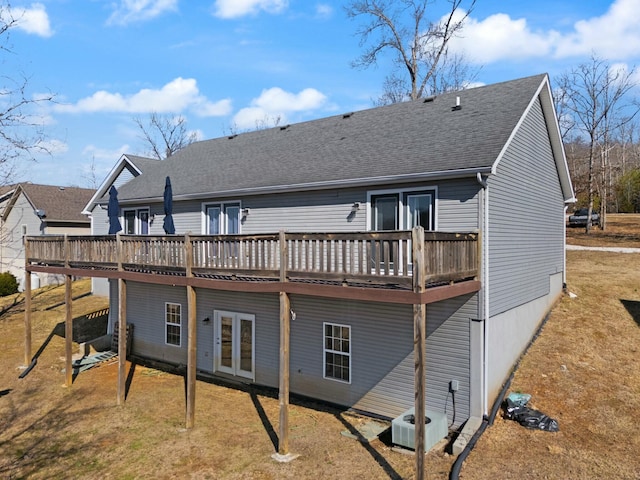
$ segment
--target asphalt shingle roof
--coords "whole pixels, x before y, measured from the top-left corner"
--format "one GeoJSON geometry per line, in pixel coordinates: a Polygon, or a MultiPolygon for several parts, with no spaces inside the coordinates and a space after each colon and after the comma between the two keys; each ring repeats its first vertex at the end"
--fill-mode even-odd
{"type": "Polygon", "coordinates": [[[174,197],[191,196],[266,188],[281,188],[348,183],[368,179],[415,175],[491,168],[544,79],[544,74],[516,80],[440,95],[429,101],[419,100],[401,103],[295,124],[194,143],[164,161],[145,166],[143,174],[119,188],[120,200],[162,197],[166,175],[171,177],[174,197]],[[460,100],[460,110],[453,109],[457,96],[460,100]]]}
{"type": "Polygon", "coordinates": [[[20,184],[20,186],[35,209],[39,209],[45,212],[47,222],[57,221],[64,222],[83,222],[89,224],[89,218],[81,213],[83,208],[95,192],[95,190],[75,187],[63,187],[25,183],[20,184]]]}

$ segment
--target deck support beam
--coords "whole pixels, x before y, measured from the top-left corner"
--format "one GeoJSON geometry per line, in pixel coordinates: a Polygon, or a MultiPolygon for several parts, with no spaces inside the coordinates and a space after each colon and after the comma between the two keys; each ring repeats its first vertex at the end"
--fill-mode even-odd
{"type": "Polygon", "coordinates": [[[127,376],[126,371],[127,337],[126,316],[127,307],[126,304],[127,289],[125,280],[119,278],[118,283],[118,369],[118,378],[117,401],[117,405],[124,405],[126,394],[126,380],[127,376]]]}
{"type": "MultiPolygon", "coordinates": [[[[280,351],[279,362],[280,366],[279,381],[279,431],[278,454],[283,456],[289,454],[289,405],[290,383],[290,325],[291,311],[289,295],[282,290],[279,294],[280,304],[280,351]]],[[[283,283],[287,281],[287,274],[288,252],[285,234],[282,230],[280,236],[280,282],[283,283]]]]}
{"type": "Polygon", "coordinates": [[[187,348],[188,350],[187,355],[186,398],[186,428],[190,429],[194,427],[195,419],[196,375],[196,363],[197,359],[196,350],[197,337],[196,302],[196,293],[193,287],[187,285],[188,332],[187,348]]]}
{"type": "MultiPolygon", "coordinates": [[[[426,335],[426,304],[413,304],[414,334],[414,404],[415,424],[414,437],[415,453],[415,480],[424,480],[425,462],[425,422],[426,410],[425,375],[426,335]]],[[[426,274],[424,245],[424,228],[415,226],[412,231],[413,271],[413,289],[416,294],[422,294],[425,290],[425,280],[426,274]]]]}
{"type": "Polygon", "coordinates": [[[289,452],[289,401],[290,379],[290,350],[289,346],[290,342],[290,302],[288,294],[284,292],[280,292],[280,370],[279,393],[279,432],[278,453],[286,456],[289,452]]]}
{"type": "MultiPolygon", "coordinates": [[[[126,281],[120,277],[118,280],[118,377],[117,400],[117,405],[123,405],[126,397],[126,377],[127,331],[126,325],[127,297],[126,281]]],[[[117,245],[118,271],[123,272],[123,267],[121,261],[122,244],[120,234],[117,234],[117,245]]]]}
{"type": "MultiPolygon", "coordinates": [[[[196,376],[197,350],[197,318],[196,313],[197,309],[196,292],[193,286],[189,285],[186,287],[187,292],[188,327],[187,354],[186,401],[186,429],[194,428],[195,418],[196,376]]],[[[193,251],[191,242],[189,238],[189,234],[185,234],[186,256],[186,275],[188,278],[192,277],[193,251]]]]}
{"type": "Polygon", "coordinates": [[[65,279],[65,385],[68,387],[72,386],[73,379],[72,360],[73,323],[72,308],[72,277],[66,274],[65,279]]]}
{"type": "MultiPolygon", "coordinates": [[[[25,324],[24,350],[24,366],[28,367],[32,360],[32,338],[31,315],[31,303],[32,299],[31,284],[31,272],[25,268],[24,286],[25,306],[25,316],[24,320],[25,324]]],[[[25,260],[28,266],[28,240],[25,238],[25,260]]]]}

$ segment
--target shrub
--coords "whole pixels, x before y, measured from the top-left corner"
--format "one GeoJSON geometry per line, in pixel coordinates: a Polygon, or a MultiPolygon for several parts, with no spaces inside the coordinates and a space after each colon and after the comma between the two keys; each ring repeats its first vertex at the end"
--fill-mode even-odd
{"type": "Polygon", "coordinates": [[[4,272],[0,274],[0,297],[2,297],[13,294],[18,292],[18,282],[15,276],[9,272],[4,272]]]}

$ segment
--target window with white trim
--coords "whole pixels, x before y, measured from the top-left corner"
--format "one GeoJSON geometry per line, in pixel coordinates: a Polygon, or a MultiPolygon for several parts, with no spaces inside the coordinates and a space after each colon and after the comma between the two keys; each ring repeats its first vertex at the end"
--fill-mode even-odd
{"type": "Polygon", "coordinates": [[[124,233],[132,235],[149,235],[149,229],[150,211],[148,207],[144,208],[128,209],[123,209],[124,225],[124,233]]]}
{"type": "Polygon", "coordinates": [[[436,189],[411,190],[393,190],[369,192],[370,218],[369,222],[370,230],[374,231],[409,230],[416,226],[421,226],[426,230],[435,230],[436,226],[435,212],[436,198],[436,189]]]}
{"type": "Polygon", "coordinates": [[[168,345],[181,346],[181,304],[171,303],[167,302],[165,305],[165,343],[168,345]]]}
{"type": "Polygon", "coordinates": [[[205,234],[210,235],[230,234],[240,234],[241,207],[239,202],[226,202],[224,203],[219,203],[203,204],[204,221],[203,230],[205,234]]]}
{"type": "Polygon", "coordinates": [[[323,323],[324,333],[323,364],[324,378],[336,380],[348,383],[351,383],[351,326],[325,322],[323,323]]]}

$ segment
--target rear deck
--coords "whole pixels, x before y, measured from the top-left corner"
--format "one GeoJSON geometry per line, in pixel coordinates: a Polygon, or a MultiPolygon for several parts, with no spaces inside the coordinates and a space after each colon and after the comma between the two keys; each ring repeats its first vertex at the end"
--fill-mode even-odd
{"type": "MultiPolygon", "coordinates": [[[[73,276],[106,278],[118,280],[118,330],[127,332],[127,281],[186,287],[187,296],[186,428],[194,427],[195,410],[197,311],[196,288],[253,292],[279,293],[280,311],[279,399],[280,407],[277,457],[285,458],[289,453],[289,373],[291,305],[290,294],[379,302],[413,304],[413,327],[415,419],[416,472],[423,471],[425,444],[425,380],[426,304],[479,291],[479,242],[477,233],[425,232],[420,226],[410,231],[334,233],[279,233],[275,234],[207,236],[199,235],[143,236],[25,236],[25,272],[41,272],[65,275],[65,331],[66,385],[72,386],[72,311],[71,280],[73,276]]],[[[124,404],[126,387],[126,347],[128,334],[118,336],[118,405],[124,404]]],[[[31,274],[25,275],[25,365],[31,362],[31,274]]]]}
{"type": "Polygon", "coordinates": [[[272,234],[207,236],[201,235],[139,236],[37,236],[25,237],[26,271],[138,281],[145,283],[180,285],[225,290],[299,293],[320,296],[334,296],[373,301],[416,304],[436,301],[425,292],[436,288],[441,295],[447,290],[446,298],[478,289],[478,234],[472,233],[424,232],[423,249],[415,248],[417,242],[412,231],[388,232],[318,233],[291,233],[283,232],[272,234]],[[417,299],[414,270],[417,264],[424,265],[425,298],[417,299]]]}

